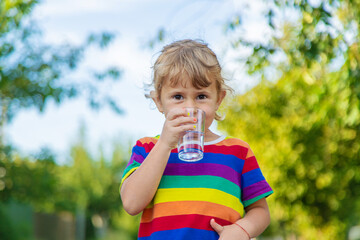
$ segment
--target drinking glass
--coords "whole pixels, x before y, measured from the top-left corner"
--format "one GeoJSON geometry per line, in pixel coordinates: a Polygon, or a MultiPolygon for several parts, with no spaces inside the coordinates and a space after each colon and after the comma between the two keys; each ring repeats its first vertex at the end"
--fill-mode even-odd
{"type": "Polygon", "coordinates": [[[191,162],[197,161],[203,159],[204,143],[205,117],[205,112],[200,109],[196,108],[186,108],[188,116],[198,119],[194,124],[194,130],[190,130],[185,132],[180,138],[178,142],[178,156],[180,160],[191,162]]]}

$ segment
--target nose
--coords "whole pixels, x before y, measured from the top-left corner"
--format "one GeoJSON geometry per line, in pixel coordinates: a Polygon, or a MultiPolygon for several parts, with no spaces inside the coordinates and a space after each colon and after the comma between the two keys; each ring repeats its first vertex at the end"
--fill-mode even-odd
{"type": "Polygon", "coordinates": [[[190,99],[185,102],[185,107],[192,108],[196,108],[197,106],[196,102],[194,100],[190,99]]]}

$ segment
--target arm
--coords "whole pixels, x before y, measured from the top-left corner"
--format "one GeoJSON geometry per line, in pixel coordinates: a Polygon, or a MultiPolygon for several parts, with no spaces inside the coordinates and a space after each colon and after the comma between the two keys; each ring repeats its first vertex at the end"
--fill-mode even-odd
{"type": "Polygon", "coordinates": [[[131,215],[136,215],[142,211],[150,202],[154,196],[159,184],[171,151],[159,141],[158,141],[147,157],[137,170],[128,177],[123,183],[121,187],[120,193],[123,204],[124,209],[131,215]]]}
{"type": "Polygon", "coordinates": [[[182,109],[175,109],[169,112],[160,137],[158,141],[138,169],[129,176],[123,183],[121,187],[120,193],[124,208],[130,215],[135,215],[141,212],[152,200],[156,192],[160,182],[172,149],[176,147],[179,137],[184,131],[193,129],[193,125],[194,119],[186,116],[186,111],[182,109]]]}
{"type": "Polygon", "coordinates": [[[241,226],[249,233],[251,237],[255,237],[259,235],[267,228],[270,223],[270,215],[268,206],[265,198],[263,198],[245,208],[246,213],[244,218],[236,222],[241,226]]]}
{"type": "Polygon", "coordinates": [[[219,240],[250,239],[246,233],[247,232],[252,238],[259,235],[267,228],[270,223],[270,215],[267,203],[265,198],[263,198],[245,208],[246,213],[244,218],[240,219],[236,223],[240,225],[243,229],[235,224],[230,225],[226,226],[222,226],[218,224],[212,219],[210,223],[213,228],[220,236],[219,240]]]}

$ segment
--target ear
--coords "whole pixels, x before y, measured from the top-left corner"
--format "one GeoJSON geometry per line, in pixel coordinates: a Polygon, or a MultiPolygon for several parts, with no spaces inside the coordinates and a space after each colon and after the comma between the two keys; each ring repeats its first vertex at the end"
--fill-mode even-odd
{"type": "Polygon", "coordinates": [[[227,92],[225,90],[221,90],[223,91],[220,91],[217,102],[217,110],[219,108],[226,95],[227,92]]]}
{"type": "Polygon", "coordinates": [[[164,109],[163,111],[163,107],[159,96],[155,91],[151,91],[150,94],[150,96],[156,105],[156,106],[159,111],[159,112],[163,113],[164,109]]]}

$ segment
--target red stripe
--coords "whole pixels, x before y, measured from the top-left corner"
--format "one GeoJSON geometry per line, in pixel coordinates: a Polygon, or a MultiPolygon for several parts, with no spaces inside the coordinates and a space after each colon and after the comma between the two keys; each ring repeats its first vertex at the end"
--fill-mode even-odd
{"type": "Polygon", "coordinates": [[[237,157],[241,159],[245,160],[249,149],[243,146],[237,145],[228,146],[218,145],[205,145],[204,148],[204,152],[219,153],[223,154],[224,152],[228,152],[228,153],[237,157]],[[225,148],[226,150],[223,149],[225,148]]]}
{"type": "Polygon", "coordinates": [[[138,141],[136,145],[144,148],[147,153],[151,151],[151,150],[154,146],[157,141],[156,139],[151,139],[154,141],[150,141],[152,140],[147,138],[145,139],[138,140],[138,141]]]}
{"type": "Polygon", "coordinates": [[[150,235],[155,232],[167,230],[171,230],[183,228],[190,228],[206,230],[213,230],[210,225],[210,221],[213,217],[217,223],[221,225],[227,225],[231,224],[231,222],[218,218],[209,216],[205,216],[196,214],[192,214],[188,215],[181,215],[171,216],[156,218],[151,222],[145,223],[140,223],[139,233],[139,237],[146,237],[150,235]]]}
{"type": "Polygon", "coordinates": [[[254,169],[260,168],[259,167],[258,163],[257,161],[255,157],[256,156],[253,156],[245,160],[244,166],[243,169],[242,174],[246,173],[254,169]]]}

